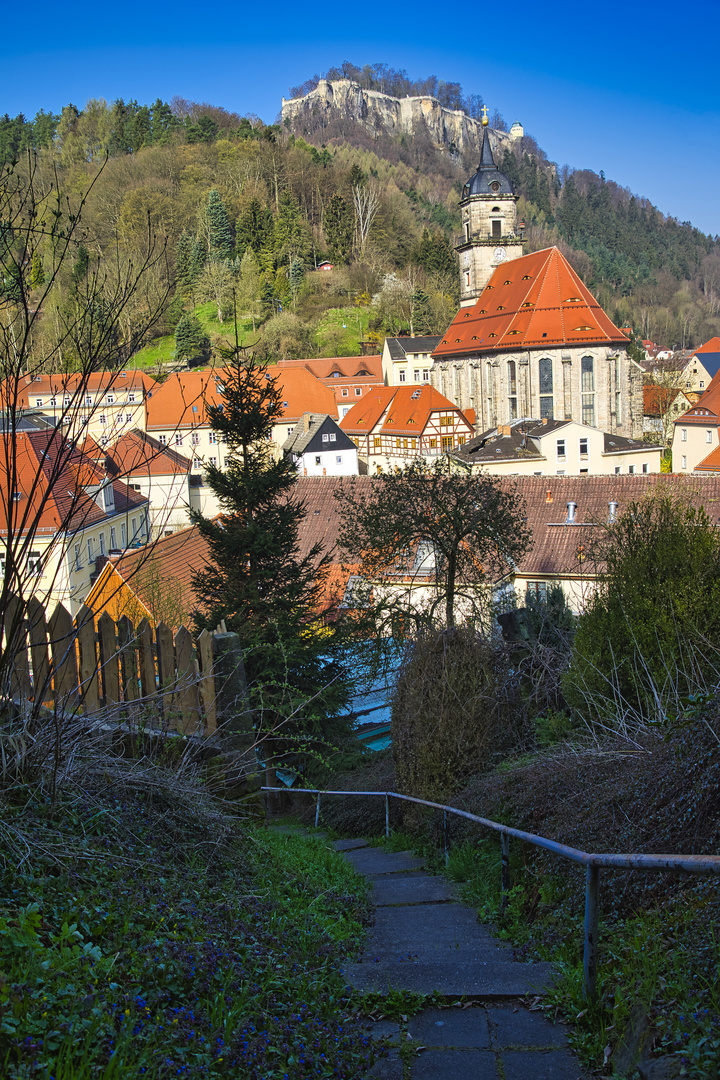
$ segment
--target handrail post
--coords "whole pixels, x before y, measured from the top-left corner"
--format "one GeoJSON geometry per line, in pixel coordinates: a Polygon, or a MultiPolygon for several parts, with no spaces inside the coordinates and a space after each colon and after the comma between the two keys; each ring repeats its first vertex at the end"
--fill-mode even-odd
{"type": "Polygon", "coordinates": [[[584,947],[583,967],[584,975],[584,995],[589,1001],[593,1001],[596,996],[598,942],[599,898],[599,867],[589,864],[586,871],[586,889],[584,947]]]}
{"type": "Polygon", "coordinates": [[[319,822],[320,812],[321,794],[318,790],[316,804],[315,824],[315,828],[318,828],[319,822]]]}
{"type": "Polygon", "coordinates": [[[386,791],[385,796],[385,833],[387,839],[390,835],[389,812],[389,795],[386,791]]]}
{"type": "Polygon", "coordinates": [[[510,836],[505,832],[501,832],[501,913],[504,914],[507,909],[511,885],[510,874],[510,836]]]}
{"type": "Polygon", "coordinates": [[[447,834],[447,812],[443,809],[443,840],[444,846],[445,864],[447,868],[449,861],[449,856],[447,834]]]}

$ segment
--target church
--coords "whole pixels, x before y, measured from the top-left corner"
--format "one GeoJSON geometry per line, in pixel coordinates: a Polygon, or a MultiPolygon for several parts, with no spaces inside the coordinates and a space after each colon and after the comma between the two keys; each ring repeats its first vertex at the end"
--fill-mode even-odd
{"type": "Polygon", "coordinates": [[[628,354],[629,339],[616,327],[556,246],[525,255],[517,221],[517,198],[507,177],[500,173],[493,158],[486,118],[480,165],[463,190],[461,209],[463,232],[457,245],[461,275],[461,308],[432,354],[431,383],[464,412],[474,410],[478,433],[522,417],[578,421],[622,436],[642,438],[643,408],[643,371],[628,354]]]}

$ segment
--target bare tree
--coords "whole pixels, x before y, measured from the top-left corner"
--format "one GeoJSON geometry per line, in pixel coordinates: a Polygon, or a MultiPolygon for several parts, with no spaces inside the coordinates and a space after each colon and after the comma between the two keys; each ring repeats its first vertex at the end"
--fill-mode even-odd
{"type": "Polygon", "coordinates": [[[0,649],[0,693],[11,692],[13,654],[33,598],[51,595],[68,566],[57,556],[102,513],[114,507],[116,494],[137,509],[138,536],[144,501],[82,454],[79,445],[129,379],[124,361],[134,353],[161,312],[170,284],[164,245],[148,230],[144,254],[136,265],[128,261],[116,246],[99,255],[83,225],[83,212],[98,175],[79,198],[64,197],[57,175],[42,179],[31,156],[0,171],[0,558],[3,572],[0,584],[0,621],[4,632],[0,649]],[[48,384],[52,416],[27,417],[34,404],[31,387],[48,384]]]}
{"type": "Polygon", "coordinates": [[[377,188],[371,184],[355,184],[352,189],[355,214],[356,242],[357,252],[362,259],[365,252],[371,227],[380,207],[380,198],[377,188]]]}

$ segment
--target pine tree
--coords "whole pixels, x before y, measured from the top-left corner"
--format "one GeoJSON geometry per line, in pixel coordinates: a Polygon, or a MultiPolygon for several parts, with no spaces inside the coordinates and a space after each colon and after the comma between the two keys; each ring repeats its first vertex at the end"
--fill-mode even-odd
{"type": "Polygon", "coordinates": [[[194,511],[191,516],[210,546],[211,564],[194,576],[194,588],[201,600],[203,614],[198,625],[213,627],[223,618],[229,630],[239,634],[257,728],[265,738],[263,756],[268,760],[287,747],[293,736],[327,736],[334,725],[332,719],[347,697],[349,681],[336,656],[341,644],[340,624],[334,619],[320,626],[324,577],[328,563],[317,544],[306,556],[299,555],[299,526],[306,509],[293,492],[298,472],[289,458],[275,459],[271,449],[272,430],[283,414],[280,391],[261,365],[241,358],[239,348],[226,353],[221,405],[208,407],[209,422],[228,447],[223,470],[209,464],[205,477],[221,506],[221,519],[209,519],[194,511]]]}
{"type": "Polygon", "coordinates": [[[330,257],[336,262],[348,263],[351,254],[354,231],[354,221],[352,209],[341,195],[335,194],[330,198],[323,220],[323,227],[330,257]]]}
{"type": "Polygon", "coordinates": [[[252,248],[248,247],[245,252],[240,263],[237,290],[237,299],[238,311],[242,314],[248,315],[252,318],[253,328],[255,331],[261,287],[260,269],[252,248]]]}
{"type": "Polygon", "coordinates": [[[235,244],[233,230],[224,204],[218,191],[213,188],[209,194],[205,214],[206,214],[208,246],[211,257],[219,259],[233,259],[234,249],[235,244]]]}
{"type": "Polygon", "coordinates": [[[190,362],[208,363],[211,353],[211,343],[198,318],[192,314],[184,314],[178,322],[175,333],[176,349],[176,359],[190,362]]]}

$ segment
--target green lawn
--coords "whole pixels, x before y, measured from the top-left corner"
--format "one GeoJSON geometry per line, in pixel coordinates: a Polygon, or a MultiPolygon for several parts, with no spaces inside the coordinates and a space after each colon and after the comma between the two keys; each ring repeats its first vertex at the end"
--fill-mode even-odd
{"type": "MultiPolygon", "coordinates": [[[[370,307],[342,307],[328,310],[322,318],[314,334],[315,343],[321,355],[332,356],[357,356],[361,353],[360,340],[366,337],[368,324],[372,311],[370,307]]],[[[380,344],[377,351],[381,351],[380,344]]]]}

